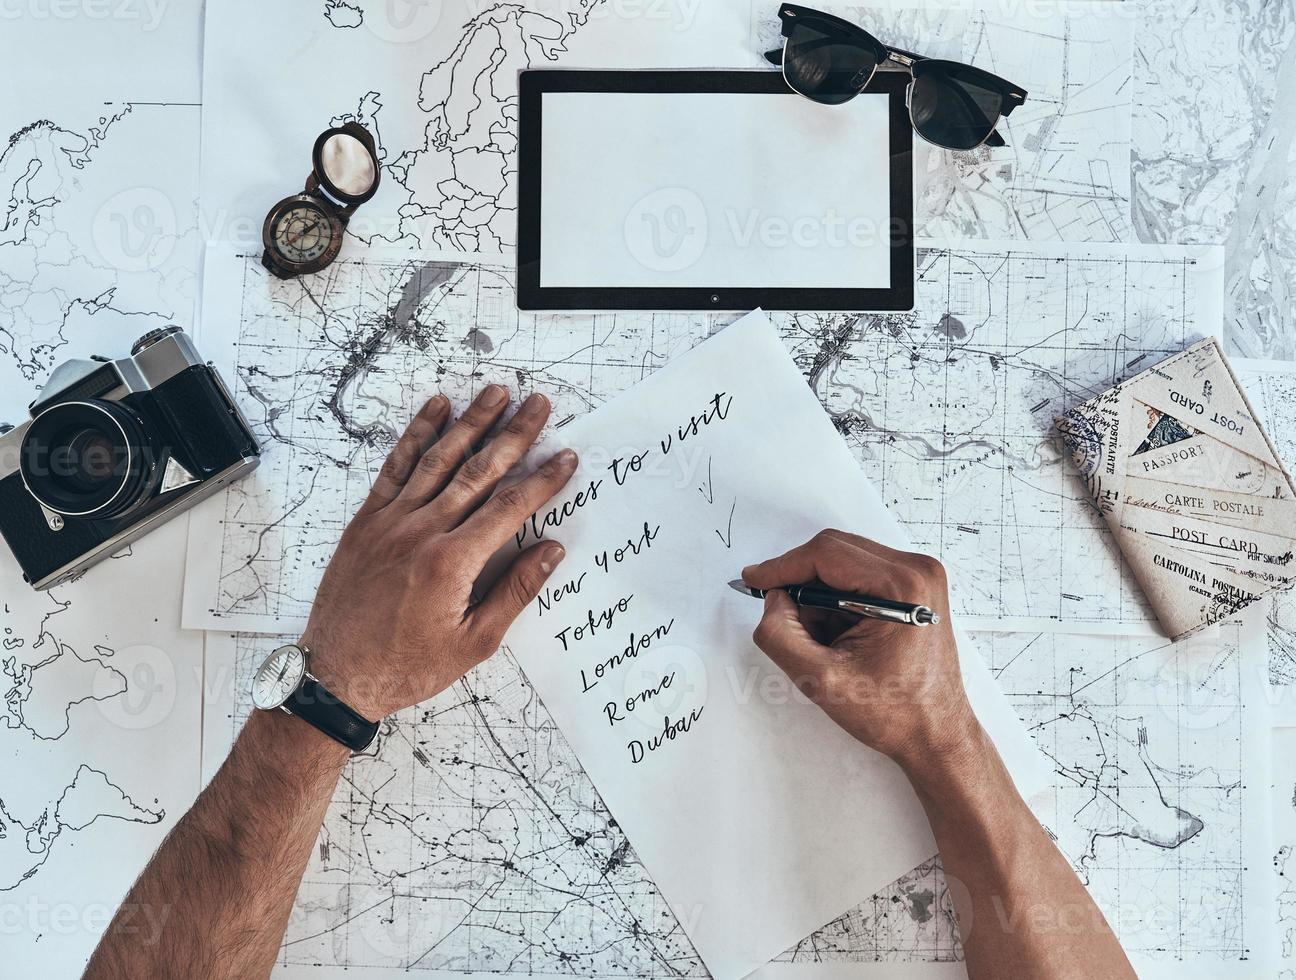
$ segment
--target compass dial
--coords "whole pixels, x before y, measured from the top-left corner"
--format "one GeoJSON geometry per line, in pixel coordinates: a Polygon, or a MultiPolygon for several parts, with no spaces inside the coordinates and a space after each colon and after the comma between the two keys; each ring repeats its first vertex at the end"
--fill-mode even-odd
{"type": "Polygon", "coordinates": [[[305,672],[305,660],[300,648],[289,645],[275,650],[263,663],[254,676],[252,687],[252,701],[257,708],[273,709],[283,705],[296,689],[305,672]]]}
{"type": "Polygon", "coordinates": [[[321,257],[328,249],[333,240],[334,232],[330,219],[319,209],[307,204],[297,204],[285,210],[277,219],[272,230],[274,246],[284,261],[299,265],[313,262],[321,257]]]}

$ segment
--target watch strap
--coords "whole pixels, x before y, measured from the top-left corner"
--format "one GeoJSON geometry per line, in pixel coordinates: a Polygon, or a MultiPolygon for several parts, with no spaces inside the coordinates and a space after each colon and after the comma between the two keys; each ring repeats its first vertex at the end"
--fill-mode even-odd
{"type": "Polygon", "coordinates": [[[362,751],[371,743],[380,725],[363,717],[337,698],[313,677],[307,676],[284,705],[289,712],[301,718],[354,752],[362,751]]]}

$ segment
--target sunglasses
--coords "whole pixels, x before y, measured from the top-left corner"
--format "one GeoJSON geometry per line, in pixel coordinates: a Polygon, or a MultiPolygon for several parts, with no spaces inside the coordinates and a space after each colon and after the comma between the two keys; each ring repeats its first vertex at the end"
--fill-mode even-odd
{"type": "Polygon", "coordinates": [[[890,62],[911,74],[907,97],[912,127],[925,141],[952,150],[969,150],[983,145],[1002,146],[1006,144],[995,128],[1000,118],[1008,115],[1027,98],[1027,91],[997,76],[963,63],[929,58],[886,45],[855,23],[805,7],[783,4],[779,11],[785,47],[765,53],[766,60],[782,67],[784,79],[796,93],[824,105],[841,105],[862,92],[882,64],[890,62]]]}

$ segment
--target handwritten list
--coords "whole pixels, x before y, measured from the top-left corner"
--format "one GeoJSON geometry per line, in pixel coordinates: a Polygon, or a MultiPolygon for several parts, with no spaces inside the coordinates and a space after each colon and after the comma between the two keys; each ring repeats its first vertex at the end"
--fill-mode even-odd
{"type": "MultiPolygon", "coordinates": [[[[726,588],[743,566],[789,549],[825,526],[842,527],[903,548],[903,537],[799,373],[765,316],[757,311],[732,325],[604,407],[558,431],[532,455],[533,464],[565,444],[581,453],[581,466],[564,493],[517,531],[511,554],[546,537],[563,541],[568,557],[505,638],[711,972],[720,980],[736,980],[932,855],[936,849],[919,805],[899,768],[838,730],[750,641],[762,604],[726,588]]],[[[1044,773],[1024,731],[977,656],[962,642],[965,676],[974,705],[1011,768],[1033,784],[1044,773]]]]}

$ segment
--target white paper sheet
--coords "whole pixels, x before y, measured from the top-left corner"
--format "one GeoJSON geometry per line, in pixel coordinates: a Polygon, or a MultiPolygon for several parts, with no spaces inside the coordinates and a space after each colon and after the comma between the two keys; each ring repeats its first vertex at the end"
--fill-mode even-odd
{"type": "Polygon", "coordinates": [[[846,106],[823,106],[789,94],[552,92],[542,95],[541,287],[747,287],[886,288],[890,286],[889,96],[882,94],[863,95],[846,106]]]}
{"type": "MultiPolygon", "coordinates": [[[[1231,362],[1252,405],[1273,442],[1279,458],[1290,472],[1296,472],[1296,362],[1245,358],[1234,358],[1231,362]]],[[[1268,601],[1269,610],[1267,623],[1269,692],[1275,724],[1290,726],[1296,724],[1296,589],[1274,594],[1268,601]]]]}
{"type": "MultiPolygon", "coordinates": [[[[198,792],[202,706],[203,636],[179,629],[180,594],[186,529],[183,517],[153,532],[126,555],[105,560],[78,580],[39,594],[24,583],[12,558],[0,543],[0,681],[6,693],[0,714],[0,934],[6,976],[77,977],[122,898],[161,841],[198,792]]],[[[141,936],[155,935],[162,910],[144,908],[132,912],[141,936]]]]}
{"type": "MultiPolygon", "coordinates": [[[[727,328],[609,405],[557,432],[543,452],[560,443],[577,447],[583,460],[567,491],[520,532],[525,547],[537,527],[564,541],[569,557],[506,638],[714,976],[722,980],[740,978],[934,852],[930,830],[902,772],[885,758],[863,748],[799,695],[748,638],[762,606],[726,588],[745,564],[780,553],[826,526],[839,526],[903,547],[903,536],[819,406],[765,316],[758,312],[727,328]]],[[[977,708],[1009,760],[1028,767],[1036,758],[1022,727],[980,663],[969,657],[964,667],[977,708]]]]}
{"type": "Polygon", "coordinates": [[[1273,976],[1266,968],[1273,900],[1270,841],[1267,824],[1270,716],[1265,701],[1263,616],[1254,608],[1244,617],[1222,623],[1174,644],[1164,638],[1012,633],[975,634],[976,642],[1009,701],[1056,767],[1050,791],[1033,801],[1036,815],[1049,827],[1143,978],[1249,978],[1273,976]]]}
{"type": "MultiPolygon", "coordinates": [[[[429,3],[291,0],[269,5],[253,0],[226,0],[207,8],[204,67],[202,208],[209,238],[260,248],[260,231],[267,209],[286,194],[299,190],[309,168],[312,141],[334,119],[357,118],[375,133],[384,170],[378,194],[358,210],[347,232],[368,242],[492,252],[516,245],[516,181],[517,69],[528,67],[681,68],[722,66],[761,67],[760,53],[750,46],[748,9],[742,1],[661,0],[591,3],[586,0],[533,0],[524,4],[482,4],[468,0],[429,3]]],[[[603,165],[598,147],[586,163],[591,173],[603,165]]]]}
{"type": "MultiPolygon", "coordinates": [[[[200,249],[197,218],[201,5],[160,3],[9,7],[3,12],[4,56],[0,63],[0,226],[0,422],[20,423],[55,364],[96,354],[123,358],[139,335],[167,323],[191,326],[200,249]]],[[[203,636],[178,628],[187,521],[181,518],[150,533],[125,556],[108,559],[77,580],[40,594],[25,584],[7,547],[0,541],[0,877],[0,973],[7,977],[77,978],[129,886],[198,790],[203,636]]],[[[168,910],[154,907],[131,913],[141,941],[154,937],[168,910]]]]}
{"type": "Polygon", "coordinates": [[[177,9],[151,34],[112,19],[59,18],[57,25],[25,17],[5,18],[5,56],[0,72],[0,130],[0,286],[0,421],[16,425],[28,419],[28,405],[58,363],[95,354],[123,358],[140,335],[171,322],[191,329],[201,248],[197,211],[200,107],[197,54],[201,9],[177,9]]]}

